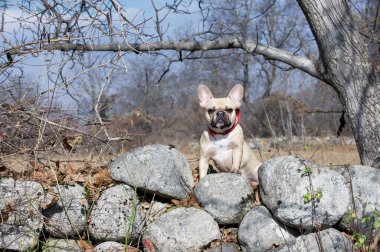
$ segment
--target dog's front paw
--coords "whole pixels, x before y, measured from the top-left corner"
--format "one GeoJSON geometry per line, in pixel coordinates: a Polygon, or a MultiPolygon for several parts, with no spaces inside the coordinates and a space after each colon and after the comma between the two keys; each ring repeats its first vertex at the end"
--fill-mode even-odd
{"type": "Polygon", "coordinates": [[[240,172],[239,169],[240,168],[236,168],[232,167],[230,171],[231,173],[235,173],[238,174],[240,172]]]}

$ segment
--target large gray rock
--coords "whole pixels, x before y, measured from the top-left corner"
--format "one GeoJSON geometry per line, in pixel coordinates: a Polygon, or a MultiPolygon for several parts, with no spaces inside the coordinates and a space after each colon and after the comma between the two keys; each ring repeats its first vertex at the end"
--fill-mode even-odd
{"type": "MultiPolygon", "coordinates": [[[[355,214],[361,229],[366,229],[369,233],[373,232],[378,233],[380,232],[380,228],[373,231],[371,223],[362,222],[363,217],[375,217],[375,210],[379,211],[380,201],[380,170],[366,166],[356,165],[354,166],[344,167],[337,169],[344,177],[351,191],[351,199],[349,207],[346,213],[340,222],[340,227],[341,227],[348,231],[353,231],[356,229],[354,216],[355,214]]],[[[374,220],[380,221],[380,215],[374,220]]]]}
{"type": "Polygon", "coordinates": [[[347,210],[350,201],[349,190],[342,175],[335,171],[294,157],[277,157],[264,162],[259,169],[260,193],[263,202],[280,221],[285,224],[291,226],[304,229],[311,229],[315,227],[330,227],[337,223],[347,210]],[[305,201],[308,197],[309,201],[305,201]],[[312,197],[313,193],[315,197],[312,197]]]}
{"type": "Polygon", "coordinates": [[[117,242],[112,241],[108,241],[97,245],[94,249],[95,252],[125,252],[125,245],[117,242]]]}
{"type": "Polygon", "coordinates": [[[176,149],[166,145],[154,144],[132,150],[125,154],[119,157],[111,163],[109,168],[111,173],[111,177],[115,180],[123,182],[133,187],[137,187],[155,194],[168,198],[186,198],[190,193],[193,186],[193,179],[191,170],[185,157],[176,149]]]}
{"type": "Polygon", "coordinates": [[[306,235],[301,236],[297,238],[293,241],[279,247],[270,251],[283,252],[308,252],[312,251],[345,252],[353,251],[351,241],[342,233],[332,228],[325,230],[318,233],[313,233],[306,235]]]}
{"type": "Polygon", "coordinates": [[[43,252],[80,252],[82,251],[80,247],[78,245],[76,240],[66,239],[60,239],[48,238],[43,245],[43,252]]]}
{"type": "Polygon", "coordinates": [[[254,193],[251,186],[249,185],[241,175],[230,173],[217,173],[208,175],[202,178],[194,190],[194,194],[201,205],[206,211],[210,213],[219,224],[236,224],[241,221],[245,213],[253,207],[254,199],[254,193]]]}
{"type": "Polygon", "coordinates": [[[199,251],[214,240],[218,240],[221,237],[218,225],[212,217],[212,216],[203,210],[191,207],[189,208],[180,207],[163,214],[160,218],[149,225],[144,233],[143,238],[144,251],[151,252],[156,251],[174,252],[179,251],[199,251]]]}
{"type": "Polygon", "coordinates": [[[92,237],[95,241],[116,241],[125,242],[125,238],[128,233],[129,237],[128,241],[138,238],[142,228],[143,221],[140,203],[134,190],[130,186],[121,184],[104,190],[102,193],[94,207],[91,213],[90,218],[89,230],[92,237]]]}
{"type": "Polygon", "coordinates": [[[85,225],[85,213],[87,202],[85,198],[85,191],[83,187],[78,184],[72,186],[68,185],[56,185],[53,193],[48,194],[48,197],[52,198],[56,202],[43,211],[43,214],[46,218],[45,229],[54,237],[64,238],[78,236],[84,231],[85,225]]]}
{"type": "Polygon", "coordinates": [[[43,225],[43,217],[41,211],[40,213],[41,206],[44,202],[44,192],[42,187],[39,183],[32,181],[16,181],[12,178],[2,178],[0,181],[0,215],[1,219],[0,226],[0,250],[9,250],[24,251],[34,247],[38,244],[39,235],[43,225]]]}
{"type": "Polygon", "coordinates": [[[294,240],[294,236],[283,226],[273,219],[272,216],[267,208],[263,206],[258,206],[249,211],[244,217],[240,224],[238,233],[238,237],[242,250],[247,252],[254,251],[266,251],[272,248],[273,245],[279,245],[287,243],[290,241],[294,240]]]}

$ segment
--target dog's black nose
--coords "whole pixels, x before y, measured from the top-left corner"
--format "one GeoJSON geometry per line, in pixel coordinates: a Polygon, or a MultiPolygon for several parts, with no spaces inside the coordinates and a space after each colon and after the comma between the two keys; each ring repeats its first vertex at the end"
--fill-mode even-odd
{"type": "Polygon", "coordinates": [[[219,111],[215,114],[218,116],[223,116],[224,114],[224,112],[223,111],[219,111]]]}

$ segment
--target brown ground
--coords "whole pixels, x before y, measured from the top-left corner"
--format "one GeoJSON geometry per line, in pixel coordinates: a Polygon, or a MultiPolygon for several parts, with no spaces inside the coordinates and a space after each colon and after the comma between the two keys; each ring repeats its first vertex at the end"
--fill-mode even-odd
{"type": "MultiPolygon", "coordinates": [[[[90,190],[95,199],[102,187],[106,187],[112,184],[107,167],[111,160],[122,153],[92,154],[81,152],[79,150],[74,153],[66,153],[66,155],[55,155],[43,153],[38,154],[38,158],[27,155],[12,155],[2,158],[0,165],[0,177],[5,176],[14,176],[26,180],[30,179],[38,181],[47,187],[57,183],[71,184],[77,182],[85,184],[90,190]]],[[[256,155],[259,160],[264,161],[277,156],[292,155],[298,156],[304,159],[324,165],[333,167],[348,164],[359,164],[360,162],[354,141],[349,138],[314,138],[308,137],[304,139],[295,138],[291,141],[285,141],[285,139],[258,139],[254,141],[256,146],[261,146],[255,149],[256,155]]],[[[197,173],[199,153],[199,141],[186,141],[182,140],[178,140],[178,144],[174,143],[174,146],[182,152],[188,160],[193,172],[195,181],[197,178],[197,173]]]]}
{"type": "MultiPolygon", "coordinates": [[[[259,160],[264,161],[274,157],[281,156],[294,155],[309,161],[332,167],[341,166],[347,164],[361,164],[355,143],[352,138],[341,138],[337,139],[332,137],[328,138],[312,138],[308,137],[307,139],[302,141],[298,139],[295,139],[291,142],[284,141],[276,144],[272,139],[258,139],[257,142],[260,142],[260,148],[255,149],[256,156],[259,160]]],[[[192,168],[196,168],[198,164],[199,148],[198,143],[192,143],[185,146],[178,147],[181,151],[187,157],[192,168]]]]}
{"type": "MultiPolygon", "coordinates": [[[[256,156],[260,161],[265,161],[271,158],[279,156],[294,155],[313,162],[328,166],[339,166],[347,164],[359,164],[360,160],[355,143],[352,138],[341,138],[337,139],[332,137],[326,138],[309,138],[302,140],[296,138],[291,141],[286,141],[282,139],[276,141],[268,138],[258,139],[254,142],[261,147],[255,149],[256,156]]],[[[64,155],[41,155],[39,160],[49,166],[57,167],[57,165],[65,167],[69,166],[76,171],[87,169],[92,169],[96,166],[106,167],[110,160],[122,153],[117,153],[110,155],[93,155],[77,152],[64,155]],[[56,161],[60,161],[59,165],[56,161]]],[[[32,158],[28,155],[14,155],[8,157],[2,162],[3,168],[18,172],[24,172],[30,169],[36,168],[32,158]]],[[[196,141],[187,141],[187,143],[174,144],[174,146],[182,152],[186,156],[190,163],[195,163],[192,167],[196,166],[199,155],[199,143],[196,141]]]]}
{"type": "Polygon", "coordinates": [[[353,141],[347,140],[347,142],[343,141],[338,142],[334,143],[318,140],[320,139],[315,139],[312,143],[303,145],[296,144],[294,145],[290,144],[279,149],[273,148],[265,148],[261,151],[262,159],[265,160],[277,156],[290,155],[294,155],[313,162],[328,166],[339,166],[347,164],[359,164],[360,161],[356,146],[353,141]],[[350,142],[349,144],[346,143],[350,142]]]}
{"type": "MultiPolygon", "coordinates": [[[[35,180],[41,183],[46,190],[50,190],[55,183],[66,184],[80,183],[84,185],[87,193],[86,197],[89,202],[94,202],[99,196],[102,190],[114,184],[107,169],[110,161],[121,153],[108,153],[93,155],[79,152],[79,150],[74,153],[66,153],[66,155],[54,155],[45,153],[37,154],[38,158],[26,155],[12,155],[2,159],[0,163],[0,178],[3,176],[13,176],[25,180],[35,180]]],[[[264,161],[276,156],[291,155],[295,155],[310,161],[333,167],[348,164],[359,164],[359,158],[354,141],[349,138],[313,138],[309,137],[305,139],[298,139],[296,138],[291,141],[268,139],[259,139],[255,141],[256,145],[261,147],[255,149],[256,155],[259,160],[264,161]]],[[[198,181],[198,173],[199,141],[184,141],[183,139],[178,141],[174,146],[182,152],[189,161],[190,166],[193,170],[194,181],[198,181]]],[[[236,234],[229,228],[221,228],[222,237],[221,242],[227,243],[237,241],[236,234]]],[[[181,200],[172,200],[171,203],[176,206],[200,206],[193,195],[188,198],[181,200]]],[[[211,243],[211,247],[216,247],[220,242],[211,243]]],[[[86,246],[93,247],[82,240],[86,246]]]]}

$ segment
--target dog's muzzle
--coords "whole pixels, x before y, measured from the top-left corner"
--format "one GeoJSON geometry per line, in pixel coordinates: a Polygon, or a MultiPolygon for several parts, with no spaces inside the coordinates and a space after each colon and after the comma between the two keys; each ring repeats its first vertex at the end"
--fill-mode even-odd
{"type": "Polygon", "coordinates": [[[216,111],[213,116],[212,119],[211,125],[213,128],[217,128],[221,129],[232,126],[231,125],[231,123],[227,114],[223,111],[216,111]]]}

